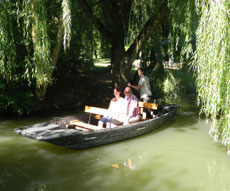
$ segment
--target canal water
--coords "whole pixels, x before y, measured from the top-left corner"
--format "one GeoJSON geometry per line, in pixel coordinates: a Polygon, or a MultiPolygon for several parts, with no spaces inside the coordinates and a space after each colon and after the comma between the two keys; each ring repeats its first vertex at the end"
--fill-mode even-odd
{"type": "Polygon", "coordinates": [[[51,119],[52,117],[41,118],[39,117],[27,119],[7,120],[0,121],[0,190],[5,191],[109,191],[203,191],[230,191],[230,157],[227,155],[225,147],[212,141],[208,134],[210,124],[203,118],[199,119],[198,110],[190,101],[189,104],[183,103],[177,113],[174,119],[156,131],[143,136],[113,144],[78,151],[70,150],[56,146],[43,142],[39,142],[14,134],[14,128],[32,124],[51,119]]]}

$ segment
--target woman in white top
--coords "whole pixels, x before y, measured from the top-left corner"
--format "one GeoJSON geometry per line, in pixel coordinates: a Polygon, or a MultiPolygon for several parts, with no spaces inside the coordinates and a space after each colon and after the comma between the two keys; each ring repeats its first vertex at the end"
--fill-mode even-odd
{"type": "Polygon", "coordinates": [[[125,102],[124,98],[120,96],[121,90],[121,89],[117,87],[115,88],[114,89],[114,96],[115,96],[110,102],[109,109],[108,107],[108,112],[107,116],[104,116],[99,120],[98,125],[99,127],[103,127],[103,126],[106,122],[106,128],[113,127],[117,126],[122,124],[125,116],[125,102]]]}

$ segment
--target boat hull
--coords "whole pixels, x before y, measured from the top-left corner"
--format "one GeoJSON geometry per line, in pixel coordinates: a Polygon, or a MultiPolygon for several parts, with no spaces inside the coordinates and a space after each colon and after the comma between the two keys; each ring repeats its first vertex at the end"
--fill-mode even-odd
{"type": "Polygon", "coordinates": [[[57,123],[54,122],[38,124],[31,126],[19,128],[15,129],[15,133],[30,138],[34,139],[38,141],[44,141],[60,146],[70,149],[83,149],[103,145],[112,143],[136,137],[146,134],[160,127],[174,116],[176,112],[177,106],[173,105],[167,107],[168,111],[160,116],[153,119],[138,122],[133,124],[115,127],[116,128],[110,128],[101,130],[93,131],[78,131],[74,129],[66,129],[65,126],[73,117],[69,119],[68,118],[61,120],[57,123]]]}

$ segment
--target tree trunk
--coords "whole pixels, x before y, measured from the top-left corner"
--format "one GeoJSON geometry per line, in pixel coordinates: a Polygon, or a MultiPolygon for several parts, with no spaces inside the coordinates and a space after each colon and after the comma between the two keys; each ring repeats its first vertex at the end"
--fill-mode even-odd
{"type": "Polygon", "coordinates": [[[111,65],[112,81],[114,86],[121,86],[121,82],[120,78],[121,80],[120,73],[120,67],[121,65],[123,60],[122,60],[124,52],[120,50],[122,49],[115,46],[112,46],[111,51],[111,65]],[[118,51],[119,50],[121,51],[118,51]]]}
{"type": "Polygon", "coordinates": [[[112,5],[111,18],[111,22],[114,25],[107,28],[100,20],[100,19],[96,17],[91,8],[86,0],[80,0],[82,7],[89,18],[95,25],[104,37],[111,44],[112,48],[111,52],[112,78],[114,85],[119,85],[123,88],[130,79],[130,71],[133,63],[150,36],[154,31],[169,14],[169,10],[167,6],[167,3],[163,3],[158,11],[152,16],[149,19],[144,26],[142,30],[132,44],[129,49],[125,52],[124,42],[125,34],[124,36],[125,31],[124,26],[124,0],[111,0],[112,5]],[[107,29],[111,27],[111,31],[107,29]]]}
{"type": "Polygon", "coordinates": [[[111,62],[112,68],[111,66],[112,72],[112,79],[114,86],[118,86],[122,87],[124,86],[124,82],[122,81],[121,72],[122,72],[121,67],[123,65],[125,52],[124,45],[124,14],[123,10],[124,4],[124,0],[116,1],[118,0],[112,0],[111,3],[112,7],[111,14],[111,19],[113,24],[111,27],[112,34],[111,39],[111,43],[112,47],[111,52],[111,62]]]}

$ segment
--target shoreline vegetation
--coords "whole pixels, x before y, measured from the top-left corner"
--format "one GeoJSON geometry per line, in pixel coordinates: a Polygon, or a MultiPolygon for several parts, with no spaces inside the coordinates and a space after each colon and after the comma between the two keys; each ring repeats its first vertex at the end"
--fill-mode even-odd
{"type": "MultiPolygon", "coordinates": [[[[112,84],[110,70],[110,59],[97,59],[91,67],[84,68],[84,66],[71,71],[73,74],[60,77],[58,71],[54,75],[54,82],[47,90],[46,100],[38,106],[35,105],[34,109],[27,115],[23,114],[21,117],[31,116],[52,115],[63,113],[79,112],[83,111],[84,105],[90,105],[107,108],[110,100],[113,95],[112,92],[112,84]]],[[[161,101],[169,103],[178,98],[183,99],[184,94],[195,94],[196,92],[194,82],[194,76],[181,68],[179,64],[172,64],[166,63],[164,66],[164,74],[159,74],[165,77],[161,78],[158,76],[159,72],[157,68],[148,75],[150,79],[154,96],[153,98],[161,102],[161,101]]],[[[139,66],[139,60],[135,60],[131,74],[131,80],[139,66]]],[[[20,115],[15,115],[11,113],[1,113],[1,117],[20,117],[20,115]]],[[[63,72],[65,72],[64,68],[63,72]]]]}

